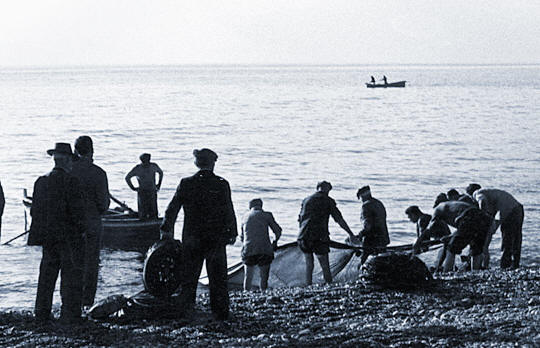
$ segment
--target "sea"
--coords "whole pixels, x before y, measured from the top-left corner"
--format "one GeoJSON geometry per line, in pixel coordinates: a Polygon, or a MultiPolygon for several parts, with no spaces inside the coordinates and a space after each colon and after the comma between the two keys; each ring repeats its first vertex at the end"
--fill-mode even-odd
{"type": "MultiPolygon", "coordinates": [[[[136,164],[141,153],[148,152],[165,173],[158,199],[159,211],[163,213],[181,178],[195,173],[192,150],[207,147],[219,154],[215,172],[229,181],[238,221],[247,212],[249,199],[262,198],[265,210],[272,212],[284,231],[280,244],[295,240],[298,228],[297,219],[302,199],[314,192],[317,181],[326,180],[333,184],[331,194],[354,233],[361,231],[360,204],[355,193],[360,186],[370,185],[373,196],[385,203],[392,246],[415,241],[415,225],[408,221],[404,211],[409,205],[418,205],[424,212],[431,213],[434,199],[441,192],[454,188],[462,192],[469,183],[506,190],[525,206],[522,258],[523,266],[538,266],[540,262],[540,65],[424,65],[268,66],[189,66],[42,67],[0,68],[0,180],[7,198],[0,235],[3,243],[25,231],[23,188],[31,194],[34,181],[53,167],[52,159],[45,153],[57,142],[73,142],[79,135],[90,135],[95,143],[95,163],[107,172],[111,194],[136,209],[136,194],[127,187],[123,177],[136,164]],[[365,85],[372,75],[379,80],[386,74],[389,82],[407,80],[406,88],[368,89],[365,85]]],[[[36,293],[41,248],[25,246],[25,238],[19,238],[7,245],[0,245],[0,310],[32,310],[36,293]]],[[[102,249],[97,300],[113,294],[133,295],[143,289],[142,274],[144,254],[102,249]]],[[[500,256],[500,230],[491,243],[492,267],[497,267],[500,256]]],[[[241,242],[227,248],[229,266],[240,260],[241,242]]],[[[330,229],[333,240],[342,241],[346,235],[332,219],[330,229]]],[[[57,285],[54,301],[56,307],[61,303],[57,285]]],[[[180,213],[175,230],[181,231],[182,217],[180,213]]]]}

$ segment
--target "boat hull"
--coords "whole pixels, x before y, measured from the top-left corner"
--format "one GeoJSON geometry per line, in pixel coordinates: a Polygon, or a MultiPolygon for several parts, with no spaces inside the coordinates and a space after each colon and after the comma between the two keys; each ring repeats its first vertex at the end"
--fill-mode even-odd
{"type": "Polygon", "coordinates": [[[406,81],[397,81],[399,82],[395,82],[386,84],[382,84],[366,83],[367,88],[387,88],[396,87],[400,88],[401,87],[405,87],[406,81]]]}

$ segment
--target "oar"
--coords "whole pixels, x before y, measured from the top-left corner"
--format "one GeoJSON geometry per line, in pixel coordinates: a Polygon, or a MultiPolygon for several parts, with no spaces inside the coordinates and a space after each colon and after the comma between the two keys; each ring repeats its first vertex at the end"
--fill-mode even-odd
{"type": "Polygon", "coordinates": [[[133,210],[123,202],[117,199],[109,193],[109,197],[122,208],[129,211],[131,213],[135,213],[135,211],[133,210]]]}
{"type": "Polygon", "coordinates": [[[8,244],[16,239],[17,239],[27,234],[28,232],[29,234],[29,231],[30,230],[26,231],[13,238],[6,242],[1,245],[8,245],[8,244]]]}

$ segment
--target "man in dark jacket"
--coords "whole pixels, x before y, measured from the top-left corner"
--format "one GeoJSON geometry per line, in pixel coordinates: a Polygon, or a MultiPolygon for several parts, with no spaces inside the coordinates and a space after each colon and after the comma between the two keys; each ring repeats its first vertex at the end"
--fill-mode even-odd
{"type": "Polygon", "coordinates": [[[317,191],[303,200],[301,209],[298,220],[299,226],[298,246],[304,254],[306,265],[306,281],[308,285],[312,285],[312,275],[314,267],[314,262],[313,253],[317,256],[326,283],[332,282],[332,276],[330,270],[328,254],[330,250],[329,245],[330,241],[328,225],[330,216],[348,233],[352,241],[355,238],[353,234],[336,205],[336,202],[328,195],[333,186],[328,182],[323,181],[318,183],[316,187],[317,191]]]}
{"type": "Polygon", "coordinates": [[[361,265],[365,262],[369,255],[375,255],[382,252],[385,252],[387,246],[390,242],[386,221],[386,211],[384,205],[379,200],[372,197],[369,186],[364,186],[357,191],[357,198],[362,200],[362,206],[361,219],[364,227],[357,237],[363,239],[363,250],[361,258],[361,265]]]}
{"type": "Polygon", "coordinates": [[[69,173],[72,166],[72,155],[71,146],[66,143],[57,143],[54,149],[46,152],[54,157],[55,167],[51,172],[38,178],[34,185],[32,206],[31,210],[32,222],[28,244],[33,245],[42,245],[43,256],[41,262],[35,308],[35,315],[37,320],[44,321],[51,319],[51,310],[54,290],[59,271],[61,272],[61,286],[60,291],[62,300],[61,315],[61,321],[67,324],[80,320],[81,313],[82,281],[84,257],[85,209],[81,186],[78,179],[69,173]]]}
{"type": "Polygon", "coordinates": [[[188,316],[191,312],[195,303],[196,291],[199,277],[201,272],[203,261],[206,261],[206,267],[209,279],[211,309],[217,320],[227,320],[229,313],[229,297],[227,285],[227,266],[226,245],[235,243],[237,235],[237,224],[232,202],[230,188],[227,181],[213,173],[215,163],[218,157],[216,153],[209,149],[204,148],[200,150],[194,150],[195,164],[200,170],[192,176],[182,179],[173,198],[167,207],[161,229],[163,239],[172,238],[174,233],[174,226],[180,207],[184,208],[184,221],[182,237],[184,256],[185,277],[182,282],[181,305],[188,316]]]}
{"type": "Polygon", "coordinates": [[[88,136],[81,136],[75,140],[75,152],[77,156],[77,160],[73,163],[73,169],[71,174],[78,178],[81,183],[85,205],[87,229],[85,239],[85,256],[83,282],[83,295],[82,302],[83,306],[91,306],[94,302],[97,286],[100,255],[100,251],[101,237],[103,228],[102,226],[101,215],[107,211],[110,201],[108,189],[108,182],[106,174],[102,169],[93,163],[93,144],[92,139],[88,136]]]}

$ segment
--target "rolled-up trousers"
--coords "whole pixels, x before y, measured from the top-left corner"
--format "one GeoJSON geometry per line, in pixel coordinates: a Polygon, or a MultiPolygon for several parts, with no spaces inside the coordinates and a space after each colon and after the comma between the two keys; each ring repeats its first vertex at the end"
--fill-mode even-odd
{"type": "Polygon", "coordinates": [[[80,241],[68,243],[69,242],[59,242],[52,244],[45,244],[42,248],[42,254],[35,307],[35,314],[38,319],[43,320],[50,318],[54,291],[59,272],[61,277],[60,290],[62,302],[61,313],[62,317],[68,318],[77,318],[81,316],[82,283],[84,255],[84,248],[82,238],[80,241]]]}
{"type": "Polygon", "coordinates": [[[212,245],[199,242],[195,243],[188,242],[183,243],[184,261],[184,280],[182,283],[181,300],[184,310],[190,311],[195,304],[198,281],[202,268],[203,261],[206,261],[206,268],[209,280],[210,304],[212,312],[220,319],[227,319],[229,312],[229,299],[227,277],[227,268],[226,245],[212,245]]]}
{"type": "Polygon", "coordinates": [[[103,229],[102,224],[101,217],[97,218],[88,220],[87,225],[87,231],[85,241],[85,254],[83,280],[83,291],[82,304],[85,306],[93,305],[97,288],[100,257],[100,250],[102,234],[103,229]]]}

